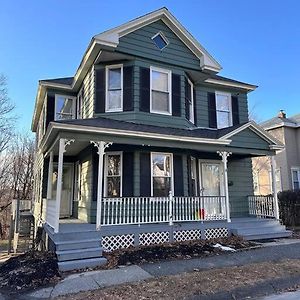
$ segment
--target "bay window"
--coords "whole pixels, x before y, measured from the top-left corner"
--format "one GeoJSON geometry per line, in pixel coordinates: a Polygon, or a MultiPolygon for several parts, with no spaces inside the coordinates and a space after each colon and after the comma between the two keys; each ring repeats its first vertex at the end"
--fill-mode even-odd
{"type": "Polygon", "coordinates": [[[150,70],[150,111],[154,113],[166,114],[168,115],[172,114],[171,101],[171,71],[159,68],[151,67],[150,70]]]}
{"type": "Polygon", "coordinates": [[[227,93],[220,92],[216,92],[216,104],[217,124],[217,128],[219,129],[227,127],[232,126],[232,115],[231,98],[231,94],[227,93]]]}
{"type": "Polygon", "coordinates": [[[166,197],[170,194],[168,193],[173,190],[172,185],[172,173],[173,175],[172,166],[172,154],[162,153],[151,153],[152,185],[152,196],[157,197],[166,197]]]}
{"type": "Polygon", "coordinates": [[[75,97],[60,95],[55,95],[55,120],[61,120],[74,119],[75,117],[75,105],[76,107],[75,97]]]}
{"type": "Polygon", "coordinates": [[[106,112],[110,112],[121,111],[123,110],[123,65],[114,65],[110,66],[106,66],[106,112]]]}
{"type": "Polygon", "coordinates": [[[122,197],[122,153],[120,152],[107,152],[105,155],[105,186],[104,193],[106,197],[122,197]]]}

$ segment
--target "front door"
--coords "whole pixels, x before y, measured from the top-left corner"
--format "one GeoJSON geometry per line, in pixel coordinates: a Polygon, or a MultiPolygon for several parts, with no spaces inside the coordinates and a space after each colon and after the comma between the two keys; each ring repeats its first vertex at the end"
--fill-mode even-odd
{"type": "Polygon", "coordinates": [[[200,175],[200,186],[201,194],[204,198],[205,213],[208,215],[216,215],[221,214],[224,209],[224,201],[220,200],[224,197],[224,188],[223,171],[223,167],[221,163],[213,162],[200,162],[200,169],[199,167],[200,175]]]}
{"type": "MultiPolygon", "coordinates": [[[[63,167],[62,182],[62,191],[61,195],[60,212],[60,218],[64,218],[69,217],[72,215],[72,206],[73,184],[73,164],[64,163],[63,167]]],[[[52,186],[53,188],[52,195],[55,200],[56,198],[57,180],[58,168],[57,164],[53,164],[53,177],[52,186]]]]}

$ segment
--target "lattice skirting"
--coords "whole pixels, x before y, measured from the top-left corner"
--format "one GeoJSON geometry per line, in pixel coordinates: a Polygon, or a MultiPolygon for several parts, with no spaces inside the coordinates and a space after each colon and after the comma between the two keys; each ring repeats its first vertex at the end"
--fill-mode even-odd
{"type": "Polygon", "coordinates": [[[169,232],[150,232],[146,233],[140,233],[139,236],[139,244],[144,246],[154,244],[159,244],[167,242],[169,242],[169,232]]]}
{"type": "Polygon", "coordinates": [[[224,237],[228,237],[228,229],[226,228],[210,228],[205,230],[205,239],[210,239],[224,237]]]}
{"type": "Polygon", "coordinates": [[[183,241],[194,240],[201,239],[201,230],[194,229],[196,230],[188,230],[174,231],[174,241],[183,241]]]}
{"type": "Polygon", "coordinates": [[[118,249],[124,248],[128,248],[132,246],[134,246],[134,234],[123,234],[123,235],[103,236],[102,239],[102,246],[104,251],[109,252],[118,249]]]}

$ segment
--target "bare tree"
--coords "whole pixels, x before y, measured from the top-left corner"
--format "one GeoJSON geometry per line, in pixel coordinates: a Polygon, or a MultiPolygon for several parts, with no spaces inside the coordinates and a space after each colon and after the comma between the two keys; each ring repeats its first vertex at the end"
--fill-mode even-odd
{"type": "Polygon", "coordinates": [[[13,116],[14,106],[11,102],[8,96],[7,81],[6,77],[2,74],[0,74],[0,153],[4,151],[8,146],[10,139],[11,139],[15,123],[15,117],[13,116]]]}

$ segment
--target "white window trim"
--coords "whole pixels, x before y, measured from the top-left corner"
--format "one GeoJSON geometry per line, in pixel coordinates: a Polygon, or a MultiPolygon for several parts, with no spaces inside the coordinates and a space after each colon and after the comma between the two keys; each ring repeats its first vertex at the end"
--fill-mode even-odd
{"type": "MultiPolygon", "coordinates": [[[[174,196],[174,177],[173,160],[173,155],[172,153],[164,152],[151,152],[151,156],[150,154],[151,160],[150,159],[151,167],[150,166],[151,173],[151,197],[153,197],[153,161],[153,155],[170,155],[170,170],[171,184],[171,188],[172,196],[174,196]]],[[[168,176],[159,176],[162,177],[170,177],[168,176]]],[[[156,175],[155,177],[157,177],[156,175]]]]}
{"type": "Polygon", "coordinates": [[[198,191],[198,185],[199,183],[197,171],[197,158],[196,158],[192,156],[190,157],[191,161],[191,175],[190,173],[191,177],[191,180],[195,180],[195,193],[196,191],[195,196],[199,196],[198,191]],[[194,176],[195,178],[192,177],[192,173],[193,165],[194,164],[195,169],[193,170],[194,176]]]}
{"type": "Polygon", "coordinates": [[[187,80],[191,88],[191,97],[192,111],[192,115],[191,117],[191,112],[189,112],[189,121],[194,124],[195,123],[194,108],[194,85],[190,79],[188,77],[187,80]]]}
{"type": "MultiPolygon", "coordinates": [[[[108,197],[107,194],[107,184],[108,168],[107,170],[108,162],[108,156],[111,155],[120,155],[120,196],[118,197],[122,197],[123,183],[123,152],[121,151],[108,151],[110,152],[105,152],[105,156],[104,173],[104,197],[108,197]]],[[[118,198],[117,196],[116,198],[118,198]]]]}
{"type": "Polygon", "coordinates": [[[213,164],[218,164],[220,168],[220,196],[225,196],[225,192],[224,177],[224,172],[223,163],[219,160],[204,160],[200,159],[198,160],[199,168],[199,176],[200,196],[204,195],[203,194],[203,186],[202,177],[203,179],[202,170],[202,163],[213,164]]]}
{"type": "Polygon", "coordinates": [[[300,167],[291,167],[291,174],[292,188],[294,191],[295,187],[294,189],[294,184],[293,171],[297,171],[298,181],[300,186],[300,167]]]}
{"type": "Polygon", "coordinates": [[[169,41],[163,33],[163,32],[160,31],[157,33],[151,38],[159,50],[161,50],[161,51],[168,46],[170,42],[169,41]],[[154,40],[154,38],[158,36],[159,35],[160,35],[162,39],[163,39],[166,44],[163,48],[160,49],[156,44],[154,40]]]}
{"type": "Polygon", "coordinates": [[[83,102],[83,90],[81,89],[77,96],[76,101],[76,119],[82,119],[83,117],[82,113],[83,111],[83,106],[82,108],[83,102]],[[80,111],[79,108],[79,102],[80,104],[80,111]]]}
{"type": "Polygon", "coordinates": [[[59,94],[55,94],[55,100],[54,115],[54,119],[55,121],[58,120],[56,116],[57,112],[56,110],[57,108],[57,99],[60,97],[71,99],[72,99],[72,108],[73,112],[72,119],[75,119],[76,117],[76,97],[72,96],[65,95],[59,94]]]}
{"type": "MultiPolygon", "coordinates": [[[[228,128],[229,127],[233,125],[232,108],[232,97],[231,93],[219,91],[215,91],[216,105],[216,113],[217,125],[217,129],[221,129],[218,126],[218,122],[217,111],[218,113],[217,104],[217,95],[226,96],[230,97],[229,98],[229,124],[228,128]]],[[[227,127],[223,127],[221,128],[225,128],[227,127]]]]}
{"type": "Polygon", "coordinates": [[[117,64],[113,65],[109,65],[105,67],[105,86],[106,84],[105,91],[105,112],[118,112],[123,111],[123,64],[117,64]],[[109,70],[114,69],[119,69],[117,68],[121,68],[121,107],[116,109],[109,109],[108,106],[108,74],[109,70]]]}
{"type": "Polygon", "coordinates": [[[172,74],[171,70],[161,68],[152,66],[150,66],[150,113],[153,113],[167,115],[172,115],[172,82],[171,77],[172,79],[172,74]],[[166,112],[155,110],[152,108],[152,71],[155,71],[167,74],[168,75],[169,99],[169,112],[166,112]]]}

